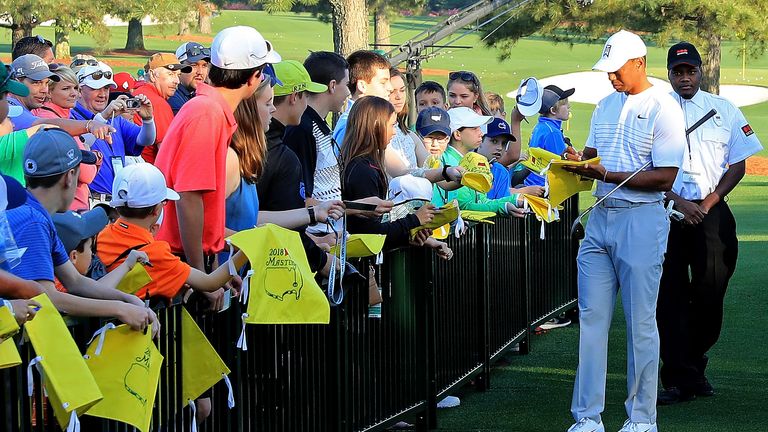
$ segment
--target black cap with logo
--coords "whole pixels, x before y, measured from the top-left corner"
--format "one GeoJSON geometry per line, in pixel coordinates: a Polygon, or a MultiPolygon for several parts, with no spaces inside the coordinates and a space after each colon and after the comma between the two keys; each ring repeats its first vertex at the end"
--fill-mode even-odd
{"type": "Polygon", "coordinates": [[[667,59],[667,69],[670,70],[681,64],[697,67],[701,67],[702,61],[700,54],[694,45],[688,42],[680,42],[669,48],[667,59]]]}

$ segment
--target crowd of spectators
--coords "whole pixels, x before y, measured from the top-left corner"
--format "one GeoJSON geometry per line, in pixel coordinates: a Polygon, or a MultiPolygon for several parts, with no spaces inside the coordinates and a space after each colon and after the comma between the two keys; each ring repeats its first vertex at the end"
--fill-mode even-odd
{"type": "MultiPolygon", "coordinates": [[[[45,292],[59,310],[70,315],[112,318],[138,329],[159,329],[156,314],[143,303],[145,298],[167,300],[190,291],[211,310],[219,310],[230,295],[237,295],[239,278],[227,271],[230,259],[238,270],[247,264],[244,254],[225,251],[225,237],[269,222],[299,232],[311,268],[321,279],[333,273],[331,249],[344,216],[348,232],[384,234],[386,248],[427,247],[446,260],[454,253],[426,227],[447,205],[455,203],[463,210],[479,210],[520,217],[524,215],[522,193],[543,195],[543,187],[513,180],[514,166],[521,157],[520,114],[515,107],[508,124],[502,97],[484,93],[479,78],[471,71],[450,72],[446,87],[434,81],[423,82],[414,93],[409,92],[406,77],[381,54],[363,49],[345,58],[333,52],[313,52],[303,61],[283,60],[273,45],[252,27],[240,26],[221,30],[209,48],[193,42],[183,43],[174,53],[158,52],[148,57],[141,76],[114,72],[106,60],[81,53],[63,64],[54,58],[50,42],[40,37],[22,38],[14,48],[12,65],[0,67],[0,147],[1,195],[0,293],[21,323],[34,316],[32,296],[45,292]],[[475,151],[488,161],[494,181],[487,194],[463,185],[462,157],[475,151]],[[132,296],[115,289],[122,277],[136,265],[145,265],[152,281],[132,296]],[[388,214],[405,196],[417,202],[406,215],[388,214]],[[409,105],[417,106],[418,118],[409,118],[409,105]]],[[[567,113],[567,94],[555,88],[540,122],[558,130],[567,113]]],[[[197,419],[202,422],[211,410],[204,397],[198,401],[197,419]]],[[[542,132],[541,142],[555,142],[542,132]]]]}

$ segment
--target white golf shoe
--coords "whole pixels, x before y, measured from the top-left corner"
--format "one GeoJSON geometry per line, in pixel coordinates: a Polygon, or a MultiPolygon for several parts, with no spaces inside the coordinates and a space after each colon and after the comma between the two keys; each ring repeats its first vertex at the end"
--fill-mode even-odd
{"type": "Polygon", "coordinates": [[[649,423],[631,422],[628,418],[625,422],[623,426],[618,432],[658,432],[658,428],[656,423],[649,423]]]}
{"type": "Polygon", "coordinates": [[[602,422],[599,423],[589,418],[582,418],[577,422],[570,427],[566,432],[605,432],[605,428],[602,422]]]}

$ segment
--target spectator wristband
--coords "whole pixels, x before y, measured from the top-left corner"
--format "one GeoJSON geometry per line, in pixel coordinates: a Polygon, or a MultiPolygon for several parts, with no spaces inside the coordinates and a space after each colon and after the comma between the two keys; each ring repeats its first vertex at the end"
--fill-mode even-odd
{"type": "Polygon", "coordinates": [[[315,225],[317,222],[315,215],[314,207],[312,206],[308,206],[307,209],[310,221],[310,225],[315,225]]]}
{"type": "Polygon", "coordinates": [[[443,167],[442,172],[442,176],[444,180],[449,182],[452,181],[448,176],[447,173],[447,169],[451,167],[450,165],[445,164],[443,167]]]}

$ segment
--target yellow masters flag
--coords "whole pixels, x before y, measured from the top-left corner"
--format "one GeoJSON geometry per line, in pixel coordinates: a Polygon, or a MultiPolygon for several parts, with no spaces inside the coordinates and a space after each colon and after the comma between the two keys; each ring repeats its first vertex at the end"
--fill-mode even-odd
{"type": "MultiPolygon", "coordinates": [[[[4,306],[0,306],[0,341],[11,337],[17,333],[20,329],[18,324],[14,315],[9,308],[4,306]]],[[[2,304],[1,300],[0,304],[2,304]]]]}
{"type": "Polygon", "coordinates": [[[550,203],[554,206],[558,206],[570,197],[582,191],[587,191],[591,189],[594,182],[593,179],[583,177],[577,174],[566,171],[562,168],[565,166],[571,166],[600,163],[600,156],[586,161],[555,160],[551,162],[550,169],[546,172],[546,176],[549,192],[548,196],[550,203]]]}
{"type": "Polygon", "coordinates": [[[243,321],[252,324],[328,324],[330,319],[330,308],[327,298],[316,282],[310,267],[298,233],[272,224],[238,232],[229,238],[230,242],[246,254],[251,264],[253,274],[248,278],[250,283],[243,282],[243,301],[248,300],[247,313],[243,321]],[[246,293],[246,286],[250,294],[250,299],[246,293]]]}
{"type": "Polygon", "coordinates": [[[559,219],[559,208],[550,204],[548,199],[527,194],[523,194],[524,200],[524,205],[531,209],[535,214],[538,220],[549,223],[559,219]]]}
{"type": "Polygon", "coordinates": [[[151,340],[151,327],[146,333],[132,330],[126,325],[104,327],[87,348],[85,360],[103,394],[104,398],[87,411],[87,415],[124,422],[144,432],[149,431],[162,363],[164,359],[151,340]]]}
{"type": "MultiPolygon", "coordinates": [[[[346,250],[348,258],[359,258],[377,255],[383,248],[386,237],[385,235],[373,234],[350,234],[348,237],[346,250]]],[[[339,255],[340,251],[339,245],[334,245],[329,253],[339,255]]]]}
{"type": "Polygon", "coordinates": [[[229,382],[226,376],[230,371],[186,309],[182,307],[181,311],[182,339],[182,398],[183,406],[196,399],[220,380],[225,379],[230,390],[230,408],[234,407],[234,400],[229,382]]]}
{"type": "Polygon", "coordinates": [[[430,229],[434,230],[451,223],[459,217],[460,213],[458,202],[456,200],[449,202],[437,209],[440,212],[436,214],[431,222],[425,224],[410,230],[410,236],[415,236],[417,232],[423,229],[430,229]]]}
{"type": "Polygon", "coordinates": [[[30,362],[29,368],[36,365],[40,370],[50,403],[60,426],[64,429],[71,422],[78,424],[77,415],[81,415],[103,398],[102,394],[93,376],[87,366],[61,316],[45,293],[33,298],[42,306],[33,319],[24,325],[37,357],[30,362]]]}
{"type": "Polygon", "coordinates": [[[521,164],[536,174],[542,175],[542,172],[549,166],[550,162],[557,160],[562,160],[561,156],[537,147],[531,147],[528,151],[529,154],[527,159],[521,162],[521,164]]]}
{"type": "Polygon", "coordinates": [[[17,366],[21,364],[21,359],[18,352],[13,339],[10,338],[0,342],[0,369],[2,369],[17,366]]]}
{"type": "Polygon", "coordinates": [[[152,281],[152,279],[143,264],[138,263],[121,279],[116,288],[121,291],[130,294],[134,294],[142,288],[152,281]]]}

